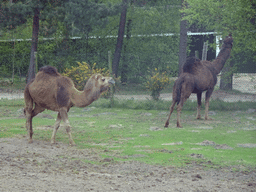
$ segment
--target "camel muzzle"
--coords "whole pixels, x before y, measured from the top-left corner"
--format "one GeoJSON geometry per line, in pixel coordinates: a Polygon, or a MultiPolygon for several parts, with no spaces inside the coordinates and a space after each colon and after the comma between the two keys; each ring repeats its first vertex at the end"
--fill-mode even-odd
{"type": "Polygon", "coordinates": [[[112,79],[111,78],[108,82],[108,83],[113,84],[115,84],[115,81],[112,79]]]}

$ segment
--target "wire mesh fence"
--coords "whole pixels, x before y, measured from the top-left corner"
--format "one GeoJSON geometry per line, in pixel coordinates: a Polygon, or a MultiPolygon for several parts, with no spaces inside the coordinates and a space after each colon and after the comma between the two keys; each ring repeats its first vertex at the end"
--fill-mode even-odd
{"type": "MultiPolygon", "coordinates": [[[[125,56],[128,63],[128,68],[125,69],[128,77],[129,77],[125,84],[118,83],[114,97],[118,99],[151,100],[151,93],[146,89],[145,84],[146,76],[150,75],[147,70],[150,69],[154,70],[156,65],[162,71],[168,67],[172,84],[162,91],[161,92],[159,99],[169,101],[172,99],[172,86],[177,74],[178,64],[175,58],[155,61],[150,64],[137,54],[133,53],[127,53],[125,56]],[[157,61],[162,64],[157,65],[157,61]],[[169,60],[173,62],[165,62],[169,60]]],[[[25,87],[26,75],[29,63],[30,56],[29,53],[23,54],[19,53],[2,54],[0,58],[0,98],[13,99],[19,99],[23,98],[23,91],[25,87]]],[[[218,80],[213,93],[211,99],[219,99],[227,102],[246,101],[256,101],[256,73],[234,73],[232,82],[233,92],[225,92],[219,89],[220,85],[220,76],[218,76],[218,80]]],[[[59,72],[63,72],[66,67],[71,67],[77,65],[77,61],[91,60],[93,64],[95,60],[96,62],[100,63],[100,67],[104,67],[108,68],[108,53],[100,53],[102,54],[96,53],[77,53],[75,57],[76,59],[64,60],[60,55],[54,56],[54,54],[46,56],[46,53],[39,53],[37,61],[39,68],[44,65],[52,65],[58,68],[59,72]]],[[[196,95],[192,94],[189,99],[196,102],[196,95]]],[[[120,67],[122,71],[123,61],[121,57],[120,67]]]]}
{"type": "MultiPolygon", "coordinates": [[[[218,81],[215,87],[215,91],[213,93],[211,97],[212,100],[218,99],[227,102],[236,102],[240,101],[244,102],[248,101],[249,102],[256,102],[256,84],[255,77],[256,79],[256,74],[238,73],[239,74],[234,74],[233,79],[233,91],[229,92],[223,91],[219,89],[220,76],[218,77],[218,81]]],[[[137,101],[153,100],[149,92],[145,90],[140,90],[136,91],[132,90],[137,86],[137,90],[144,85],[132,84],[128,88],[120,84],[114,95],[114,99],[125,100],[139,100],[137,101]]],[[[1,78],[0,99],[23,99],[23,91],[25,87],[23,82],[18,88],[10,85],[11,80],[7,78],[1,78]],[[8,80],[8,83],[2,83],[8,80]]],[[[160,95],[159,99],[165,101],[172,101],[172,90],[170,86],[169,88],[164,90],[160,95]]],[[[196,94],[192,94],[189,99],[189,100],[193,101],[197,101],[196,94]]],[[[22,81],[25,81],[25,78],[22,78],[22,81]]],[[[204,94],[203,99],[204,101],[204,94]]],[[[174,79],[176,78],[171,78],[174,79]]]]}

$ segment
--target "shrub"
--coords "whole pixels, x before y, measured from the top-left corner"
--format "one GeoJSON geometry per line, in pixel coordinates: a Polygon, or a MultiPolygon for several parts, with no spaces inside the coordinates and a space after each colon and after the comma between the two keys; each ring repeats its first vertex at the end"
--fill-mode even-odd
{"type": "Polygon", "coordinates": [[[148,89],[151,91],[151,95],[154,100],[158,100],[160,95],[160,91],[167,87],[166,86],[170,84],[170,80],[168,75],[166,71],[160,73],[156,67],[155,70],[150,77],[147,78],[146,87],[148,89]]]}
{"type": "MultiPolygon", "coordinates": [[[[73,81],[77,89],[82,90],[84,87],[88,79],[94,74],[99,73],[103,75],[104,76],[111,76],[109,70],[108,70],[104,68],[96,68],[96,63],[93,64],[92,67],[88,64],[85,62],[77,62],[79,66],[75,67],[67,68],[65,69],[63,74],[61,75],[65,76],[70,77],[73,81]]],[[[110,91],[106,91],[108,92],[104,92],[103,95],[105,97],[109,97],[110,95],[110,91]]]]}
{"type": "Polygon", "coordinates": [[[110,76],[110,72],[104,68],[96,68],[96,63],[93,64],[92,67],[88,64],[85,62],[78,62],[77,61],[78,65],[77,67],[66,68],[64,71],[63,76],[65,76],[69,77],[73,80],[76,87],[81,90],[82,89],[83,89],[88,79],[94,74],[99,73],[103,75],[104,76],[110,76]]]}

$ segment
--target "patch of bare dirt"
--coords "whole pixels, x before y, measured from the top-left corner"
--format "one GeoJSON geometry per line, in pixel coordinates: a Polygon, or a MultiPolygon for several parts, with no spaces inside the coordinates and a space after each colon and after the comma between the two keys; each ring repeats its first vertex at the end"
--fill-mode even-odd
{"type": "MultiPolygon", "coordinates": [[[[183,168],[164,167],[156,165],[150,165],[134,161],[124,162],[116,162],[111,158],[102,158],[99,154],[107,152],[93,149],[79,149],[60,143],[52,146],[49,142],[41,141],[35,141],[30,145],[25,138],[0,138],[0,191],[97,191],[190,191],[203,191],[234,192],[255,191],[256,181],[256,175],[255,171],[245,172],[234,172],[230,169],[221,170],[209,169],[205,170],[202,166],[197,165],[193,165],[183,168]],[[87,163],[88,161],[99,162],[96,164],[87,163]]],[[[195,158],[199,156],[194,154],[195,158]]]]}

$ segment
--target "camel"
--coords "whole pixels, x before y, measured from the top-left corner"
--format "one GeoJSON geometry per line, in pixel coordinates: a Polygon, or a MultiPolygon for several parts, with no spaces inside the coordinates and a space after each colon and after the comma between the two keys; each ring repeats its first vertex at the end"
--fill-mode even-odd
{"type": "Polygon", "coordinates": [[[172,102],[170,109],[170,113],[165,124],[165,127],[168,127],[170,118],[172,113],[174,109],[175,104],[177,103],[177,127],[182,127],[180,120],[180,116],[183,105],[185,101],[189,98],[192,93],[197,93],[197,104],[198,102],[197,111],[197,119],[201,118],[200,112],[201,106],[201,102],[202,92],[206,91],[205,98],[205,120],[210,120],[208,115],[209,105],[209,101],[217,81],[217,75],[219,74],[230,55],[233,43],[233,39],[231,34],[225,38],[221,50],[215,60],[211,61],[202,61],[199,59],[193,57],[187,58],[187,59],[183,67],[183,70],[178,78],[175,82],[173,87],[172,102]]]}
{"type": "Polygon", "coordinates": [[[26,126],[28,134],[28,142],[32,144],[32,137],[33,133],[32,124],[32,118],[46,109],[58,112],[57,118],[55,122],[51,139],[52,144],[56,143],[55,139],[56,133],[60,125],[61,120],[63,120],[66,131],[69,137],[69,145],[76,145],[72,138],[71,131],[71,127],[68,118],[68,112],[70,108],[74,106],[79,107],[84,107],[89,105],[100,97],[100,94],[108,90],[109,86],[116,82],[110,77],[105,77],[100,74],[95,74],[90,77],[87,82],[85,86],[83,92],[76,89],[73,82],[70,78],[63,76],[57,72],[57,69],[51,66],[43,66],[36,75],[34,79],[32,80],[26,85],[24,93],[25,105],[24,112],[26,116],[26,126]]]}

